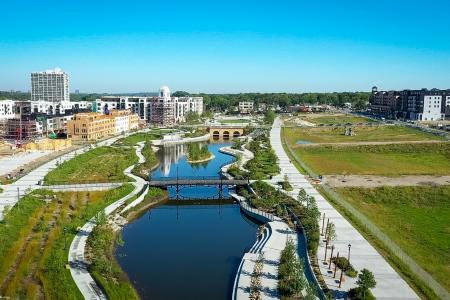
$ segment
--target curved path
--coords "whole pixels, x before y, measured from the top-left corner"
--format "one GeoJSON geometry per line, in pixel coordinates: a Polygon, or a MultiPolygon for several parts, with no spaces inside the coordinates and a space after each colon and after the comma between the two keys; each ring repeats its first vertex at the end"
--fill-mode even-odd
{"type": "MultiPolygon", "coordinates": [[[[43,187],[37,184],[38,182],[43,180],[47,173],[56,168],[61,163],[71,159],[78,155],[90,150],[89,145],[80,149],[67,153],[46,163],[30,172],[11,184],[1,186],[4,191],[0,195],[0,220],[3,219],[3,211],[5,206],[14,206],[20,198],[31,190],[41,188],[43,187]]],[[[125,137],[123,136],[117,136],[97,143],[96,146],[107,146],[112,144],[119,139],[125,137]]]]}
{"type": "MultiPolygon", "coordinates": [[[[307,180],[303,174],[301,174],[291,162],[282,145],[281,138],[281,121],[279,117],[274,122],[270,135],[270,142],[277,156],[278,156],[281,173],[276,180],[281,181],[286,174],[295,191],[288,193],[296,198],[301,187],[304,188],[308,195],[315,197],[321,214],[325,213],[326,217],[330,219],[336,226],[337,239],[334,243],[335,249],[335,254],[338,250],[342,256],[348,256],[348,244],[351,243],[351,264],[358,270],[365,268],[369,269],[374,274],[377,284],[376,288],[372,289],[373,295],[378,299],[420,299],[417,295],[386,261],[352,225],[337,211],[326,200],[307,180]]],[[[319,264],[322,275],[329,288],[336,291],[337,295],[343,296],[347,290],[356,286],[356,279],[346,277],[340,289],[334,278],[328,274],[328,267],[323,260],[325,251],[325,246],[322,240],[319,246],[318,253],[319,264]]]]}
{"type": "Polygon", "coordinates": [[[244,254],[239,268],[236,277],[233,289],[232,300],[241,300],[250,298],[250,289],[252,273],[260,252],[264,255],[261,282],[261,289],[260,291],[262,299],[281,299],[278,290],[278,268],[281,252],[286,247],[286,243],[290,238],[297,246],[297,234],[284,222],[279,218],[250,207],[246,203],[244,198],[233,193],[230,193],[231,196],[239,201],[242,211],[251,217],[263,222],[268,228],[270,232],[261,246],[258,249],[257,253],[251,251],[244,254]]]}
{"type": "MultiPolygon", "coordinates": [[[[72,277],[77,286],[85,299],[107,299],[106,296],[98,286],[88,271],[88,263],[85,256],[85,248],[88,237],[96,225],[95,218],[92,218],[85,224],[74,238],[70,246],[68,260],[72,277]]],[[[135,165],[133,165],[124,170],[124,174],[134,179],[136,181],[131,183],[136,187],[132,192],[124,197],[108,206],[104,210],[106,215],[108,216],[125,203],[129,199],[141,192],[144,188],[146,181],[140,177],[133,175],[131,172],[135,165]]],[[[139,143],[136,149],[136,154],[139,158],[139,163],[145,162],[145,158],[141,153],[144,143],[139,143]]],[[[143,197],[148,189],[146,189],[142,196],[143,197]]]]}

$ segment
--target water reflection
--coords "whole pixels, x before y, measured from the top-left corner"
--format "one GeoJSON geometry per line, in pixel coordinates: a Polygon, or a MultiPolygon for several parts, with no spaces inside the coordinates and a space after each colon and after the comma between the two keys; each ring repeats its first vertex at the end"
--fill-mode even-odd
{"type": "MultiPolygon", "coordinates": [[[[258,224],[242,215],[238,204],[225,199],[217,199],[218,187],[196,187],[182,187],[177,201],[175,188],[169,188],[170,200],[163,205],[152,209],[124,227],[123,234],[124,246],[116,248],[116,259],[127,274],[143,299],[230,299],[234,278],[242,256],[254,243],[258,224]],[[204,199],[217,198],[214,201],[204,199]]],[[[159,168],[152,172],[151,177],[155,179],[163,177],[189,176],[204,177],[218,176],[221,165],[234,161],[234,157],[219,152],[219,148],[227,144],[208,144],[209,151],[213,153],[215,158],[203,164],[190,164],[186,160],[187,145],[166,146],[157,152],[162,162],[159,168]]],[[[229,193],[225,188],[224,197],[229,193]]]]}

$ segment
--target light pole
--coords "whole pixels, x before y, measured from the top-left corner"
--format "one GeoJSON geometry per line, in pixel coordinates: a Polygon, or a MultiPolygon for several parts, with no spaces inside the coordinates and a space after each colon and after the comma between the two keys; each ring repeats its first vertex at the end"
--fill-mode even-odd
{"type": "Polygon", "coordinates": [[[350,256],[351,244],[348,244],[348,262],[350,265],[350,256]]]}

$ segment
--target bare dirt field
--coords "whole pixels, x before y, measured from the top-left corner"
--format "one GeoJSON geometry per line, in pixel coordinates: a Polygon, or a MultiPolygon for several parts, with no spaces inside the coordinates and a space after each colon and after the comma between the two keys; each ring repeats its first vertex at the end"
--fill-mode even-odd
{"type": "Polygon", "coordinates": [[[450,185],[450,176],[442,176],[420,175],[408,175],[396,177],[391,177],[371,175],[327,175],[323,177],[326,184],[333,187],[357,187],[370,188],[384,186],[407,186],[430,185],[450,185]]]}

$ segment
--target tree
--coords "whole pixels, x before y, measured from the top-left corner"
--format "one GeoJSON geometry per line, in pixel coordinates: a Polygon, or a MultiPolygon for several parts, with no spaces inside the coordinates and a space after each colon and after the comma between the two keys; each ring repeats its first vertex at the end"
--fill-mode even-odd
{"type": "Polygon", "coordinates": [[[296,253],[296,249],[293,242],[290,238],[286,244],[285,249],[281,252],[279,269],[278,274],[279,279],[278,286],[281,295],[290,297],[299,293],[306,287],[307,281],[304,276],[304,261],[299,259],[296,253]]]}
{"type": "Polygon", "coordinates": [[[376,282],[373,273],[369,271],[370,270],[363,268],[358,276],[358,280],[355,282],[362,291],[363,295],[363,299],[365,299],[366,293],[369,289],[373,288],[376,286],[376,282]]]}
{"type": "Polygon", "coordinates": [[[326,232],[327,239],[328,241],[332,241],[336,240],[337,236],[335,228],[335,224],[331,222],[328,226],[326,232]]]}
{"type": "Polygon", "coordinates": [[[177,91],[171,94],[173,95],[171,96],[176,97],[185,97],[190,96],[190,93],[183,91],[177,91]]]}
{"type": "Polygon", "coordinates": [[[268,124],[272,125],[275,119],[275,112],[271,110],[267,110],[265,114],[264,121],[268,124]]]}
{"type": "Polygon", "coordinates": [[[308,283],[306,287],[306,295],[304,297],[305,300],[316,300],[317,298],[317,289],[315,285],[311,283],[308,283]]]}
{"type": "Polygon", "coordinates": [[[305,204],[307,195],[305,190],[303,189],[305,188],[300,188],[299,193],[297,199],[300,203],[304,205],[305,204]]]}

